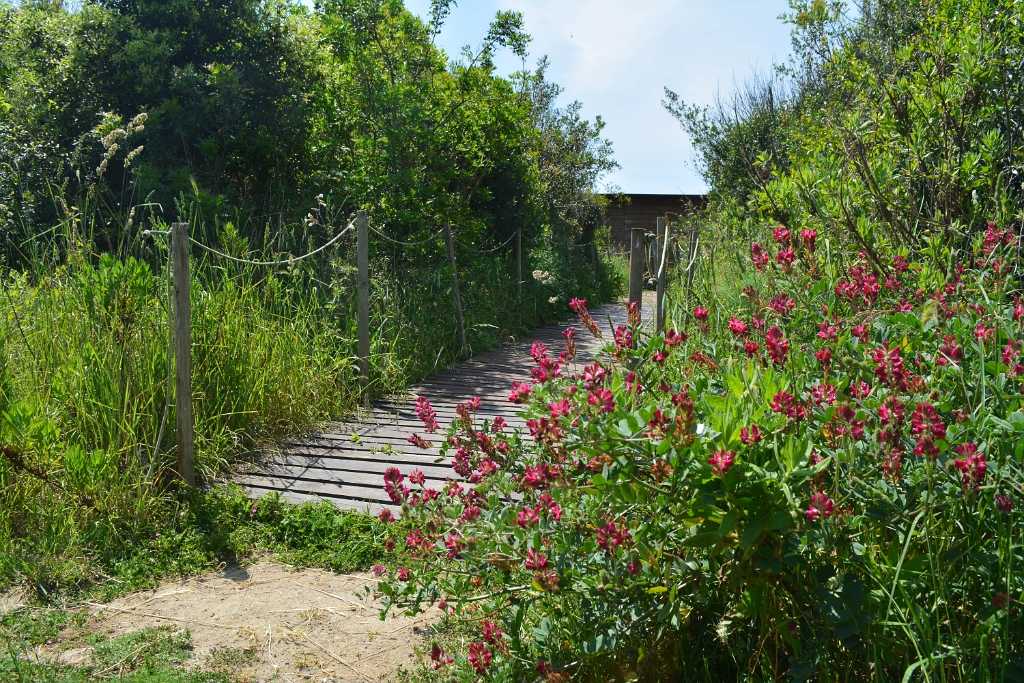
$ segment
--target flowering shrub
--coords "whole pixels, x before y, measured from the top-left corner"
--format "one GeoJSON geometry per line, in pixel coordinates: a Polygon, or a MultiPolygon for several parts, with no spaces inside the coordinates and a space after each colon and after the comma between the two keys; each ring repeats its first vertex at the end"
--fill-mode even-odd
{"type": "MultiPolygon", "coordinates": [[[[468,402],[450,427],[444,453],[465,479],[431,491],[418,476],[389,475],[388,492],[402,507],[407,534],[403,561],[379,585],[390,607],[417,610],[435,603],[471,636],[464,652],[432,651],[434,666],[454,677],[489,676],[507,680],[678,676],[697,669],[705,676],[839,680],[1008,679],[1022,671],[1024,646],[1019,509],[1024,428],[1021,345],[1024,308],[1009,259],[1018,236],[991,225],[971,256],[945,273],[929,261],[911,263],[899,255],[881,272],[864,258],[843,270],[818,256],[816,232],[775,228],[771,239],[750,249],[762,286],[745,290],[743,310],[718,311],[710,304],[695,307],[691,332],[649,336],[636,320],[613,331],[602,356],[587,365],[535,343],[533,382],[512,387],[508,400],[526,405],[528,435],[479,417],[468,402]]],[[[579,299],[570,304],[593,334],[601,334],[579,299]]],[[[419,406],[428,431],[434,418],[424,400],[419,406]]]]}

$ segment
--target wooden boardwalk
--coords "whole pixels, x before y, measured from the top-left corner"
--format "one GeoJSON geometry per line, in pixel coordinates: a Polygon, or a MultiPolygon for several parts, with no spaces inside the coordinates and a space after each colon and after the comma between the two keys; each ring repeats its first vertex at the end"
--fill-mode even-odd
{"type": "MultiPolygon", "coordinates": [[[[285,440],[277,450],[263,454],[258,462],[232,477],[253,498],[277,491],[289,502],[327,500],[339,507],[376,513],[385,508],[394,508],[383,490],[385,468],[396,466],[405,474],[417,468],[423,471],[431,488],[439,488],[449,479],[462,479],[453,470],[449,459],[438,463],[438,449],[460,402],[477,395],[483,400],[477,414],[486,420],[501,415],[511,427],[526,427],[518,406],[506,400],[513,381],[529,382],[533,362],[528,352],[534,340],[543,341],[555,357],[564,346],[563,332],[569,325],[577,326],[577,365],[593,358],[602,345],[574,320],[539,329],[524,340],[477,356],[448,370],[437,373],[409,391],[409,395],[384,399],[348,420],[327,425],[322,431],[285,440]],[[434,434],[426,434],[412,406],[416,396],[425,396],[434,407],[442,427],[434,434]],[[407,439],[417,433],[433,445],[429,451],[410,444],[407,439]]],[[[623,323],[627,317],[624,303],[601,306],[591,313],[610,340],[612,326],[623,323]]],[[[644,311],[645,322],[651,313],[644,311]]]]}

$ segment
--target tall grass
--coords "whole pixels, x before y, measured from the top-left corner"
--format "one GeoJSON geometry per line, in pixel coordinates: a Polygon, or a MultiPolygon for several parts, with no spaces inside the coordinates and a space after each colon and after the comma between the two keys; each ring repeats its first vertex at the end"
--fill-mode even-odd
{"type": "MultiPolygon", "coordinates": [[[[166,488],[176,449],[166,240],[156,226],[154,243],[128,248],[137,255],[92,254],[65,224],[53,233],[71,247],[55,261],[52,254],[33,259],[31,272],[7,271],[0,306],[0,441],[10,452],[0,460],[0,584],[23,577],[45,591],[77,586],[113,572],[135,552],[152,544],[183,509],[174,488],[166,488]]],[[[320,260],[282,268],[240,265],[194,250],[192,294],[193,389],[199,473],[208,483],[261,442],[352,411],[360,399],[355,366],[355,304],[351,244],[344,244],[320,260]]],[[[470,350],[457,349],[448,264],[394,269],[381,259],[374,260],[372,307],[372,392],[376,395],[398,391],[435,369],[562,314],[570,291],[531,280],[524,284],[522,302],[509,295],[517,289],[508,257],[465,254],[460,270],[470,350]]],[[[614,294],[619,280],[613,275],[584,270],[581,261],[566,259],[558,264],[568,285],[597,300],[614,294]]],[[[218,236],[218,248],[255,256],[231,225],[216,230],[199,224],[194,233],[218,236]]],[[[558,257],[537,250],[535,261],[555,263],[558,257]]]]}

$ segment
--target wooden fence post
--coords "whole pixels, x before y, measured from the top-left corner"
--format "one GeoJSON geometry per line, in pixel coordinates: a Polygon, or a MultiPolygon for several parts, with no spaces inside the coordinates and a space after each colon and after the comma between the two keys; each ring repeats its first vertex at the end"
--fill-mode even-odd
{"type": "Polygon", "coordinates": [[[356,216],[357,242],[357,323],[359,376],[365,405],[369,403],[370,357],[370,339],[369,320],[370,298],[369,257],[369,240],[368,217],[365,211],[359,211],[356,216]]]}
{"type": "Polygon", "coordinates": [[[452,271],[453,297],[453,304],[456,317],[458,336],[460,346],[459,353],[464,353],[467,348],[465,324],[461,298],[454,243],[450,223],[446,223],[444,229],[447,248],[448,261],[452,271]]]}
{"type": "Polygon", "coordinates": [[[644,259],[644,228],[633,227],[630,232],[630,265],[628,302],[640,304],[642,300],[644,259]]]}
{"type": "Polygon", "coordinates": [[[523,266],[523,256],[522,229],[520,225],[517,229],[515,250],[516,254],[517,291],[517,301],[521,306],[522,302],[523,266]]]}
{"type": "Polygon", "coordinates": [[[665,322],[665,298],[667,275],[667,257],[670,238],[670,223],[663,217],[658,217],[657,224],[658,241],[660,245],[660,254],[656,253],[656,257],[660,257],[657,273],[656,319],[656,329],[658,333],[664,332],[665,322]]]}
{"type": "Polygon", "coordinates": [[[698,247],[699,234],[698,230],[698,226],[695,221],[691,226],[687,254],[687,280],[686,284],[687,290],[687,305],[692,301],[692,290],[696,261],[696,254],[698,247]]]}
{"type": "Polygon", "coordinates": [[[196,483],[194,468],[194,425],[191,386],[191,327],[189,241],[189,225],[185,223],[174,223],[171,229],[172,268],[174,297],[172,326],[176,376],[175,397],[177,437],[177,456],[176,469],[179,476],[191,487],[196,483]]]}

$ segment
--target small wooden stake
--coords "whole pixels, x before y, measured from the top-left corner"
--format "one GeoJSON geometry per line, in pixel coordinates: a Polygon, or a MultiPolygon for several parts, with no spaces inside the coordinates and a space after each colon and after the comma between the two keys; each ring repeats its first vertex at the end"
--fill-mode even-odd
{"type": "Polygon", "coordinates": [[[369,261],[369,240],[368,217],[365,211],[359,211],[355,219],[357,232],[357,321],[359,374],[364,403],[369,403],[370,357],[370,335],[369,324],[370,294],[369,261]]]}
{"type": "Polygon", "coordinates": [[[667,259],[670,234],[670,223],[663,217],[657,217],[657,229],[658,237],[661,248],[659,267],[657,273],[656,320],[656,329],[658,333],[663,332],[665,325],[665,296],[667,280],[667,259]]]}
{"type": "Polygon", "coordinates": [[[640,304],[642,299],[643,285],[644,251],[643,247],[644,241],[644,228],[635,227],[631,229],[629,289],[628,302],[640,304]]]}
{"type": "Polygon", "coordinates": [[[695,268],[695,259],[698,247],[698,239],[699,237],[698,226],[695,221],[691,226],[687,253],[687,281],[686,285],[687,291],[687,300],[688,306],[692,299],[692,291],[695,268]]]}
{"type": "Polygon", "coordinates": [[[452,270],[453,286],[453,304],[456,317],[458,339],[460,346],[459,351],[460,355],[466,351],[467,346],[464,316],[461,300],[460,288],[457,267],[453,237],[450,225],[446,223],[444,232],[447,246],[447,252],[449,264],[452,270]]]}
{"type": "Polygon", "coordinates": [[[517,284],[517,302],[521,304],[523,299],[522,295],[523,275],[523,255],[522,232],[522,226],[517,227],[516,242],[516,262],[517,284]]]}
{"type": "Polygon", "coordinates": [[[191,386],[191,313],[190,298],[189,225],[185,223],[174,223],[171,230],[172,267],[174,296],[172,321],[176,376],[175,396],[177,436],[177,473],[188,485],[194,486],[196,482],[194,468],[194,425],[191,386]]]}

